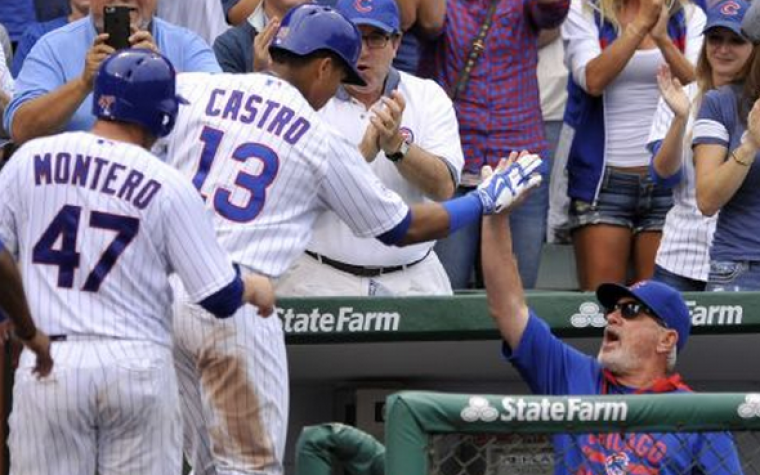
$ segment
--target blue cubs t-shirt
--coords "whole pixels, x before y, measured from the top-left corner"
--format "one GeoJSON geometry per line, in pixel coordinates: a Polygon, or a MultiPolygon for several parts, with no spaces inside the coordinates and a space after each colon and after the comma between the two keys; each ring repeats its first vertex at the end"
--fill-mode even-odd
{"type": "MultiPolygon", "coordinates": [[[[724,475],[737,475],[742,473],[731,433],[613,433],[558,435],[554,437],[555,461],[555,475],[578,475],[632,473],[670,475],[699,474],[724,475]]],[[[603,386],[609,388],[606,394],[632,394],[637,390],[625,386],[605,384],[602,368],[598,361],[566,344],[552,334],[547,324],[531,311],[529,321],[518,347],[514,353],[505,343],[502,353],[517,369],[534,394],[559,395],[599,395],[603,393],[603,386]]]]}
{"type": "MultiPolygon", "coordinates": [[[[760,192],[760,161],[755,161],[744,181],[735,194],[721,209],[719,214],[710,255],[712,260],[753,261],[760,261],[760,192]]],[[[741,86],[732,85],[709,91],[704,98],[694,125],[692,146],[703,144],[716,144],[727,148],[727,153],[740,145],[742,135],[747,129],[740,119],[738,98],[741,94],[741,86]]]]}

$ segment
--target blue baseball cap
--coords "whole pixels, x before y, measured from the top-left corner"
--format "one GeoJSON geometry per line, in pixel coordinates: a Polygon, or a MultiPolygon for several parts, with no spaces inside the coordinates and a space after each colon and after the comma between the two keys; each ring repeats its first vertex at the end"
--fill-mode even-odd
{"type": "Polygon", "coordinates": [[[381,30],[388,34],[397,34],[401,32],[400,25],[400,13],[395,0],[339,0],[335,8],[356,25],[367,25],[372,26],[381,30]]]}
{"type": "Polygon", "coordinates": [[[740,36],[745,37],[741,28],[742,21],[750,5],[743,0],[723,0],[709,8],[707,12],[707,21],[702,33],[705,33],[714,28],[722,27],[730,30],[740,36]]]}
{"type": "Polygon", "coordinates": [[[645,280],[628,287],[613,283],[606,283],[599,286],[596,291],[597,300],[606,308],[613,308],[622,297],[629,297],[643,304],[665,323],[667,327],[676,331],[678,335],[677,348],[678,353],[682,350],[688,339],[691,327],[691,320],[688,308],[680,292],[668,285],[658,282],[645,280]]]}

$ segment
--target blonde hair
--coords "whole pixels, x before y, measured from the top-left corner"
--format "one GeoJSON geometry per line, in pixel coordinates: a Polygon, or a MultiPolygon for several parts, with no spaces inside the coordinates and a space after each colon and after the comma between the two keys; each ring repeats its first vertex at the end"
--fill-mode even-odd
{"type": "MultiPolygon", "coordinates": [[[[618,19],[618,16],[626,0],[583,0],[584,8],[596,11],[600,14],[603,22],[608,22],[613,25],[619,34],[621,30],[621,25],[618,19]]],[[[691,2],[691,0],[666,0],[666,6],[669,10],[669,16],[673,16],[678,10],[691,2]]]]}

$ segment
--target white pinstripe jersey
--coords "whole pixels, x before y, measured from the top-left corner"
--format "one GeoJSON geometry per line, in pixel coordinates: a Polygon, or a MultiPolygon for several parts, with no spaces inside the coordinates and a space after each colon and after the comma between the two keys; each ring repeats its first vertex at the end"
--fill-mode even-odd
{"type": "Polygon", "coordinates": [[[0,188],[4,192],[0,205],[0,238],[19,259],[33,315],[41,328],[48,334],[86,335],[151,341],[169,346],[171,342],[171,292],[167,276],[171,272],[179,273],[193,301],[202,300],[231,282],[235,274],[229,259],[216,241],[208,214],[194,189],[180,174],[138,146],[106,140],[85,132],[73,132],[32,141],[22,147],[0,174],[0,188]]]}
{"type": "Polygon", "coordinates": [[[280,276],[304,250],[311,236],[313,221],[326,210],[333,209],[359,237],[377,236],[391,229],[401,221],[409,209],[398,196],[384,187],[373,173],[355,146],[326,124],[293,86],[281,79],[266,74],[224,74],[186,73],[178,76],[178,92],[191,103],[182,107],[175,128],[167,143],[167,160],[190,178],[215,214],[217,236],[234,260],[257,272],[276,277],[280,276]]]}
{"type": "MultiPolygon", "coordinates": [[[[696,200],[696,181],[691,140],[694,121],[693,113],[689,115],[682,146],[682,179],[673,189],[674,205],[666,216],[662,239],[656,257],[657,265],[677,275],[700,281],[707,281],[709,270],[709,252],[718,216],[706,217],[700,212],[696,200]]],[[[654,116],[648,143],[650,144],[663,141],[670,127],[674,114],[664,99],[660,98],[657,110],[654,116]]],[[[685,90],[693,104],[697,92],[696,83],[687,85],[685,90]]]]}

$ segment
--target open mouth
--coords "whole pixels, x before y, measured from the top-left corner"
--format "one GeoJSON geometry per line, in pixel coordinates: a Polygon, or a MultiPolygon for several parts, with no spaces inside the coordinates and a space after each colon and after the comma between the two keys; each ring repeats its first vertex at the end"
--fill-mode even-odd
{"type": "Polygon", "coordinates": [[[611,330],[607,328],[604,333],[603,346],[608,346],[613,345],[619,343],[620,339],[619,334],[615,330],[611,330]]]}

